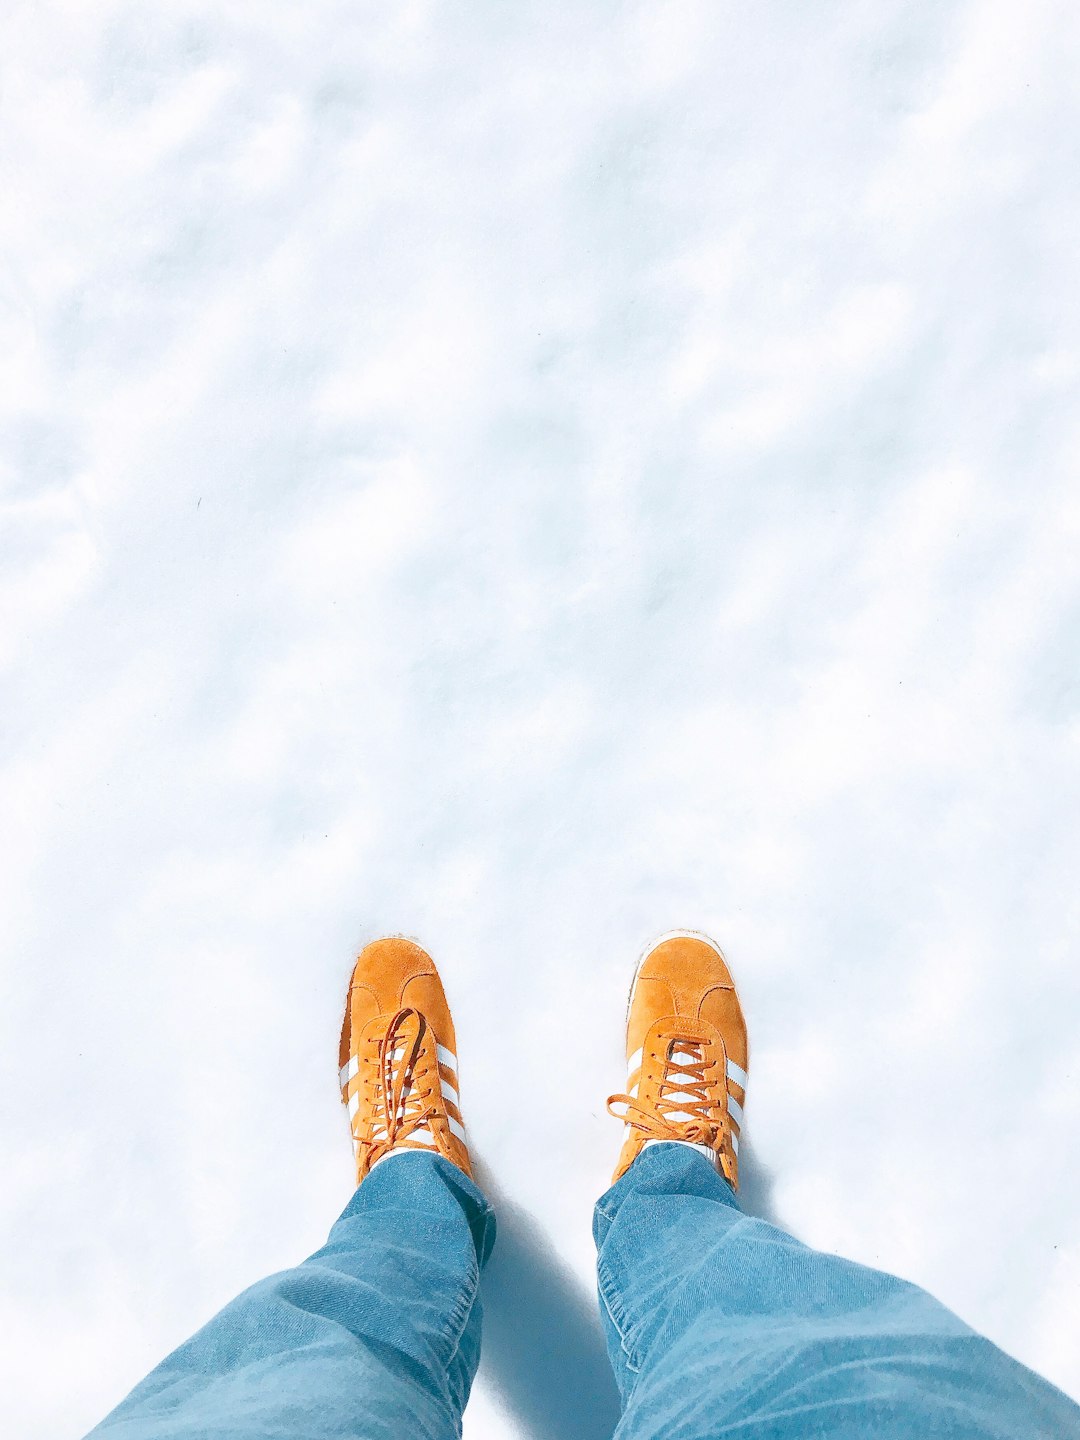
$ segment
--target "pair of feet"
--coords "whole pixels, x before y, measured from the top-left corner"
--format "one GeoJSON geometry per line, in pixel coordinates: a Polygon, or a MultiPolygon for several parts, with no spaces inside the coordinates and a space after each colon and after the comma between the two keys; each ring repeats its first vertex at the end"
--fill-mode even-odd
{"type": "MultiPolygon", "coordinates": [[[[609,1097],[608,1109],[625,1123],[625,1138],[613,1179],[618,1179],[647,1144],[668,1140],[691,1144],[709,1156],[734,1188],[738,1183],[738,1153],[747,1078],[748,1053],[745,1021],[727,964],[718,946],[704,936],[680,931],[663,936],[638,963],[627,1011],[627,1092],[609,1097]]],[[[459,1092],[455,1031],[441,981],[430,955],[412,941],[395,937],[376,940],[356,960],[347,999],[339,1057],[341,1094],[349,1112],[359,1183],[386,1156],[397,1150],[430,1150],[472,1175],[459,1092]]]]}

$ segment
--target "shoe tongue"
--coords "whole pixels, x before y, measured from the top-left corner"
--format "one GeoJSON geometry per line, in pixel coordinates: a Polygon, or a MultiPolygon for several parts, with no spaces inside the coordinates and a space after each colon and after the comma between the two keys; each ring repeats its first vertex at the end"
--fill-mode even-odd
{"type": "Polygon", "coordinates": [[[428,1050],[432,1041],[432,1031],[422,1015],[416,1011],[404,1011],[395,1016],[384,1016],[380,1023],[384,1035],[391,1040],[395,1063],[416,1046],[417,1058],[428,1050]]]}
{"type": "Polygon", "coordinates": [[[701,1105],[702,1095],[681,1087],[699,1084],[693,1077],[672,1073],[673,1068],[698,1067],[704,1060],[707,1037],[692,1034],[689,1027],[680,1026],[675,1035],[671,1035],[672,1026],[666,1029],[667,1060],[661,1085],[660,1097],[669,1106],[682,1102],[694,1108],[690,1110],[673,1109],[668,1111],[668,1119],[688,1122],[699,1118],[696,1107],[701,1105]]]}
{"type": "Polygon", "coordinates": [[[399,1124],[414,1119],[421,1113],[421,1103],[417,1093],[421,1079],[426,1069],[426,1046],[421,1045],[416,1055],[410,1072],[403,1076],[401,1069],[407,1060],[411,1045],[411,1041],[395,1047],[392,1062],[393,1084],[394,1089],[401,1083],[398,1113],[399,1124]]]}
{"type": "Polygon", "coordinates": [[[679,1065],[695,1065],[701,1062],[703,1050],[702,1042],[679,1038],[670,1042],[668,1053],[669,1062],[679,1065]]]}
{"type": "Polygon", "coordinates": [[[686,1016],[670,1015],[656,1021],[649,1031],[649,1039],[655,1042],[655,1048],[679,1063],[697,1063],[702,1057],[711,1038],[705,1029],[686,1016]]]}

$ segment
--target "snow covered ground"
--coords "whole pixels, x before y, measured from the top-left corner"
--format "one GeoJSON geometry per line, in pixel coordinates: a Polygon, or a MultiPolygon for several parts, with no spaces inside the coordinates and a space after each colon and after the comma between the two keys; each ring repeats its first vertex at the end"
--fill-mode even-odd
{"type": "Polygon", "coordinates": [[[8,0],[0,34],[0,344],[3,1002],[0,1013],[2,1384],[11,1436],[76,1437],[238,1288],[316,1248],[350,1192],[350,1153],[334,1076],[342,991],[356,947],[384,930],[416,934],[439,960],[456,1014],[472,1142],[505,1206],[485,1367],[465,1436],[599,1437],[608,1405],[591,1306],[590,1202],[606,1183],[620,1137],[602,1102],[620,1084],[624,993],[640,945],[672,925],[706,928],[728,949],[751,1021],[750,1201],[807,1240],[917,1279],[1011,1351],[1080,1397],[1080,679],[1080,295],[1076,6],[1055,3],[432,3],[8,0]]]}

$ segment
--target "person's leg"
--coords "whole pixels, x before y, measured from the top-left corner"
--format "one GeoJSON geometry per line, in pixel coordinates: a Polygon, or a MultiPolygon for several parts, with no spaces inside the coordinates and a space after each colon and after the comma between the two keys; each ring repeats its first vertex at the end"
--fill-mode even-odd
{"type": "Polygon", "coordinates": [[[744,1017],[726,961],[716,945],[703,936],[677,931],[654,946],[638,966],[627,1018],[628,1093],[609,1099],[627,1124],[613,1184],[597,1205],[594,1224],[602,1318],[623,1403],[622,1440],[714,1440],[725,1435],[744,1440],[865,1440],[873,1435],[895,1440],[1016,1440],[1080,1440],[1080,1407],[982,1338],[919,1288],[837,1257],[813,1251],[771,1224],[742,1215],[734,1202],[749,1060],[744,1017]]]}
{"type": "Polygon", "coordinates": [[[617,1434],[623,1440],[717,1440],[726,1435],[745,1440],[865,1440],[873,1435],[895,1440],[1037,1440],[1073,1440],[1080,1435],[1080,1406],[978,1335],[927,1293],[894,1277],[806,1247],[777,1227],[739,1212],[733,1190],[708,1159],[687,1145],[660,1143],[645,1149],[597,1204],[594,1223],[602,1320],[625,1411],[617,1434]]]}
{"type": "Polygon", "coordinates": [[[357,1189],[324,1246],[303,1263],[250,1287],[158,1366],[92,1433],[94,1440],[349,1440],[450,1439],[461,1433],[461,1416],[479,1359],[481,1316],[477,1289],[480,1269],[495,1237],[492,1214],[476,1185],[440,1155],[400,1152],[373,1170],[357,1189]]]}
{"type": "Polygon", "coordinates": [[[451,1440],[461,1432],[461,1417],[480,1356],[479,1272],[494,1240],[494,1217],[473,1180],[460,1105],[454,1028],[440,978],[430,957],[415,943],[397,937],[375,941],[360,953],[350,982],[338,1056],[341,1097],[348,1111],[356,1161],[357,1190],[322,1248],[301,1265],[251,1287],[169,1357],[92,1434],[99,1440],[360,1440],[451,1440]]]}

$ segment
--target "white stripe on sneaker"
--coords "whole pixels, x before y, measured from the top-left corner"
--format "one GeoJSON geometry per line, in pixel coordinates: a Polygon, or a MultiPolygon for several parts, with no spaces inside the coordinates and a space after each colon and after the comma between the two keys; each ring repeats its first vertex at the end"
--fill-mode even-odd
{"type": "Polygon", "coordinates": [[[740,1130],[743,1128],[743,1108],[730,1094],[728,1097],[728,1112],[732,1120],[739,1126],[740,1130]]]}
{"type": "Polygon", "coordinates": [[[727,1077],[745,1091],[747,1087],[748,1076],[746,1071],[735,1062],[729,1059],[727,1062],[727,1077]]]}

